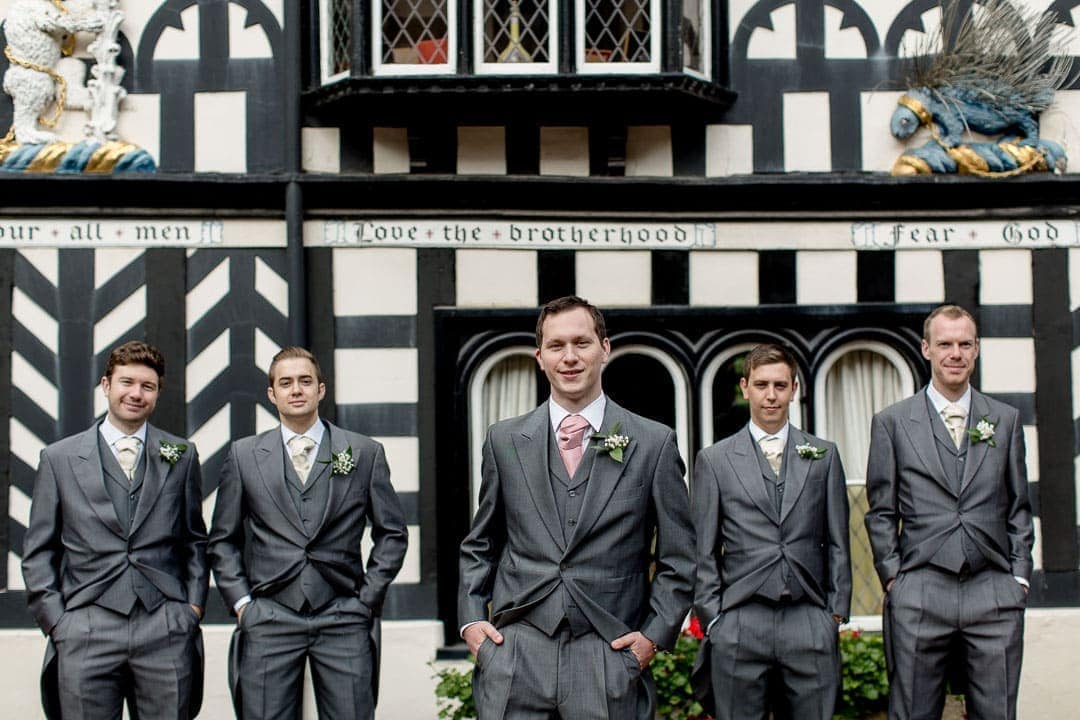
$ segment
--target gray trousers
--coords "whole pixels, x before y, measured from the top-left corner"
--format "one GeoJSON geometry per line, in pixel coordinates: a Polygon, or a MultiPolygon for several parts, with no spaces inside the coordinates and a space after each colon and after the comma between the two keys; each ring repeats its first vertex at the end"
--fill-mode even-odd
{"type": "Polygon", "coordinates": [[[959,576],[928,566],[901,573],[885,599],[883,622],[890,681],[889,720],[937,720],[941,717],[945,696],[946,673],[950,650],[960,644],[966,659],[966,708],[972,720],[1014,720],[1022,657],[1022,638],[1026,595],[1022,586],[1009,574],[996,569],[987,569],[973,576],[959,576]]]}
{"type": "Polygon", "coordinates": [[[200,621],[186,602],[166,601],[151,613],[137,603],[129,617],[93,604],[65,612],[52,635],[57,654],[61,712],[65,720],[120,720],[125,696],[132,697],[134,713],[142,720],[187,720],[192,678],[193,645],[200,621]]]}
{"type": "Polygon", "coordinates": [[[318,715],[328,720],[370,720],[375,715],[372,688],[371,621],[367,610],[357,598],[337,598],[317,613],[305,615],[267,598],[256,598],[245,609],[240,623],[244,636],[238,679],[244,720],[295,720],[300,717],[305,664],[310,662],[318,715]]]}
{"type": "Polygon", "coordinates": [[[487,639],[480,645],[474,677],[474,694],[479,720],[631,720],[637,716],[639,692],[643,692],[640,666],[630,650],[614,651],[603,638],[593,632],[574,638],[567,628],[550,637],[527,622],[518,622],[499,629],[505,640],[500,646],[487,639]]]}
{"type": "Polygon", "coordinates": [[[712,690],[716,707],[716,720],[765,720],[771,708],[777,718],[793,718],[797,720],[832,720],[840,679],[840,661],[838,647],[838,627],[828,610],[809,603],[773,606],[750,602],[723,613],[709,630],[712,690]]]}

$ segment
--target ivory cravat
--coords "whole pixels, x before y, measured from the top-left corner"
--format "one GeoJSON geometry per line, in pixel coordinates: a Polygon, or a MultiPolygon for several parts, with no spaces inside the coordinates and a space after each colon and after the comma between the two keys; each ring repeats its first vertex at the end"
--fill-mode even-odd
{"type": "Polygon", "coordinates": [[[784,443],[780,437],[774,436],[768,436],[763,438],[758,442],[765,457],[773,471],[778,477],[780,473],[784,443]]]}
{"type": "Polygon", "coordinates": [[[302,486],[305,484],[311,468],[311,451],[315,446],[315,442],[307,436],[295,435],[288,442],[292,464],[300,480],[302,486]]]}
{"type": "Polygon", "coordinates": [[[583,438],[586,430],[590,427],[589,423],[583,416],[574,414],[566,416],[560,424],[557,432],[559,450],[569,477],[573,477],[584,453],[583,438]]]}
{"type": "Polygon", "coordinates": [[[950,404],[941,410],[946,425],[957,449],[959,450],[962,444],[966,423],[966,413],[962,407],[956,404],[950,404]]]}
{"type": "Polygon", "coordinates": [[[134,477],[134,471],[137,463],[141,441],[136,436],[125,436],[115,441],[114,446],[117,451],[117,459],[122,469],[125,473],[129,481],[133,481],[134,477]]]}

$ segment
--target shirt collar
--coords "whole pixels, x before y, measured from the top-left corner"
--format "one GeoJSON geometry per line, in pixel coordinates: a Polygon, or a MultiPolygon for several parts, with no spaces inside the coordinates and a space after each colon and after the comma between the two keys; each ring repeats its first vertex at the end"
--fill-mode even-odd
{"type": "Polygon", "coordinates": [[[288,428],[283,423],[280,427],[283,442],[287,448],[290,440],[295,436],[299,435],[309,437],[315,444],[315,451],[317,452],[325,431],[325,427],[320,418],[316,417],[315,421],[312,426],[303,432],[299,433],[294,432],[288,428]]]}
{"type": "Polygon", "coordinates": [[[966,416],[970,415],[970,411],[972,395],[971,384],[968,385],[963,395],[954,403],[942,395],[934,386],[932,382],[928,384],[926,392],[928,397],[936,412],[940,415],[945,407],[951,404],[955,404],[961,407],[964,411],[966,416]]]}
{"type": "Polygon", "coordinates": [[[577,414],[585,418],[589,423],[593,433],[598,432],[602,424],[606,407],[606,395],[602,392],[598,397],[578,413],[572,413],[558,405],[553,399],[549,399],[549,415],[553,430],[557,431],[559,426],[568,415],[577,414]]]}
{"type": "Polygon", "coordinates": [[[775,433],[769,433],[758,426],[751,420],[749,423],[749,429],[754,441],[758,443],[763,439],[767,437],[777,437],[786,445],[790,423],[786,422],[780,430],[775,433]]]}
{"type": "MultiPolygon", "coordinates": [[[[107,443],[110,447],[114,446],[115,442],[120,439],[129,436],[113,425],[106,416],[105,420],[99,425],[99,431],[107,443]]],[[[130,436],[138,438],[143,446],[145,445],[147,430],[147,423],[144,422],[137,431],[131,434],[130,436]]]]}

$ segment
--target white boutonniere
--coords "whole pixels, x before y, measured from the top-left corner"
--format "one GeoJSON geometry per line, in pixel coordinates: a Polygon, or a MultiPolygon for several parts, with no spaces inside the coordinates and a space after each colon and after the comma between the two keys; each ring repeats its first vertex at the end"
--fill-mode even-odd
{"type": "Polygon", "coordinates": [[[171,443],[163,440],[160,444],[160,457],[171,466],[175,466],[187,448],[186,444],[171,443]]]}
{"type": "Polygon", "coordinates": [[[591,439],[597,442],[593,447],[599,453],[606,453],[617,462],[623,462],[623,451],[630,444],[631,440],[630,436],[620,435],[621,423],[616,423],[608,435],[594,434],[591,439]]]}
{"type": "Polygon", "coordinates": [[[330,461],[321,461],[325,463],[329,462],[332,476],[341,476],[348,475],[356,466],[356,462],[354,458],[352,449],[350,444],[346,449],[336,453],[332,453],[330,461]]]}
{"type": "Polygon", "coordinates": [[[975,428],[967,430],[971,443],[975,443],[984,442],[991,447],[996,447],[996,442],[994,438],[996,427],[996,423],[989,420],[987,416],[983,416],[978,422],[975,428]]]}
{"type": "Polygon", "coordinates": [[[800,444],[795,447],[796,451],[800,457],[812,460],[822,459],[827,452],[825,448],[821,448],[808,444],[800,444]]]}

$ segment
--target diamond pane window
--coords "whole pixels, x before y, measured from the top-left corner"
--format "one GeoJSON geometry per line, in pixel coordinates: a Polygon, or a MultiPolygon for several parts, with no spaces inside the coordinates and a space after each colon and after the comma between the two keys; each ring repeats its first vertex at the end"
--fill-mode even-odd
{"type": "Polygon", "coordinates": [[[476,35],[478,68],[484,72],[502,73],[554,71],[554,30],[551,20],[557,12],[554,0],[482,0],[483,16],[476,35]]]}
{"type": "Polygon", "coordinates": [[[683,63],[686,70],[707,76],[709,72],[706,60],[708,56],[708,50],[709,4],[704,0],[683,0],[683,14],[681,31],[682,39],[683,63]]]}
{"type": "Polygon", "coordinates": [[[353,0],[322,0],[320,7],[320,14],[322,29],[322,53],[323,62],[322,78],[326,81],[348,73],[351,66],[352,26],[352,10],[353,0]]]}
{"type": "Polygon", "coordinates": [[[450,30],[454,22],[452,1],[448,0],[379,0],[380,16],[377,24],[380,37],[377,45],[380,49],[376,64],[382,70],[391,72],[430,73],[453,72],[453,49],[450,43],[450,30]]]}
{"type": "Polygon", "coordinates": [[[653,64],[655,58],[653,4],[652,0],[584,0],[584,62],[586,66],[608,64],[653,64]]]}

